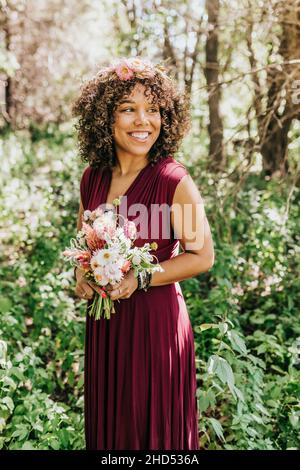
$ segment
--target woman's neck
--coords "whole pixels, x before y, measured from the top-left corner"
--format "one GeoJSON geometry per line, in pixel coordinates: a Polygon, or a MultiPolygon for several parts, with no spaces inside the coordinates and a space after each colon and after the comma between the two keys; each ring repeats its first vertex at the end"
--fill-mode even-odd
{"type": "Polygon", "coordinates": [[[114,168],[114,172],[116,176],[129,176],[134,174],[142,170],[148,163],[148,159],[144,157],[140,158],[138,157],[134,157],[130,159],[125,157],[121,158],[118,157],[117,160],[116,164],[114,168]]]}

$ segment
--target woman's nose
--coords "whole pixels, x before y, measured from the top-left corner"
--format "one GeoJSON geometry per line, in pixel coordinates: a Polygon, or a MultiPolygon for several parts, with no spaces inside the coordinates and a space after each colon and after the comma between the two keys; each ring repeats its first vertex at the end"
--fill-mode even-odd
{"type": "Polygon", "coordinates": [[[136,116],[135,118],[135,122],[137,123],[141,123],[143,124],[148,122],[148,120],[145,112],[143,111],[138,111],[136,116]]]}

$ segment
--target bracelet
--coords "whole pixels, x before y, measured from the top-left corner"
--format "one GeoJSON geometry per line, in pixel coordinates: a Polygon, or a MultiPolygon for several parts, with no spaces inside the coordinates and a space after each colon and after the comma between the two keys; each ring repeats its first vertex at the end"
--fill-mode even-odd
{"type": "Polygon", "coordinates": [[[137,287],[139,291],[142,287],[142,284],[141,273],[138,273],[138,278],[137,276],[138,283],[138,287],[137,287]]]}
{"type": "Polygon", "coordinates": [[[152,273],[146,272],[148,271],[144,271],[138,274],[138,290],[139,290],[143,289],[146,293],[148,289],[152,279],[152,273]]]}
{"type": "Polygon", "coordinates": [[[146,293],[150,285],[152,278],[152,273],[147,272],[146,275],[147,273],[147,277],[146,282],[144,288],[144,290],[146,293]]]}

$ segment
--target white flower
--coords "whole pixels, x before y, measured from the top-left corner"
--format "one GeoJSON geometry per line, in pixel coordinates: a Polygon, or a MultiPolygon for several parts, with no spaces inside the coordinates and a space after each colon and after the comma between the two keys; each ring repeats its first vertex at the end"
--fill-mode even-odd
{"type": "Polygon", "coordinates": [[[97,249],[96,259],[100,266],[105,266],[117,261],[118,257],[118,253],[114,250],[108,249],[99,249],[98,251],[97,249]]]}
{"type": "Polygon", "coordinates": [[[132,260],[133,264],[138,265],[141,263],[141,257],[138,255],[134,255],[132,258],[132,260]]]}
{"type": "Polygon", "coordinates": [[[92,213],[90,210],[85,210],[83,214],[83,217],[85,221],[88,221],[92,213]]]}
{"type": "Polygon", "coordinates": [[[97,268],[94,272],[94,276],[96,281],[99,285],[104,286],[108,284],[109,282],[108,276],[107,278],[101,269],[97,268]]]}
{"type": "MultiPolygon", "coordinates": [[[[100,262],[98,258],[98,255],[96,254],[94,256],[92,256],[90,263],[91,267],[93,271],[99,268],[100,268],[100,262]]],[[[101,250],[98,250],[97,250],[97,252],[101,250]]]]}
{"type": "Polygon", "coordinates": [[[111,283],[116,283],[121,281],[123,277],[123,274],[121,270],[121,267],[119,267],[115,265],[109,265],[111,266],[106,266],[104,269],[106,275],[110,280],[111,283]]]}

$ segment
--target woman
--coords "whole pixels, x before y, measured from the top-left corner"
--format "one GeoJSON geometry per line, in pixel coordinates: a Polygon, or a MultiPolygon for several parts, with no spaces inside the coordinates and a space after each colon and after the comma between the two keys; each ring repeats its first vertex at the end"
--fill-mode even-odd
{"type": "MultiPolygon", "coordinates": [[[[80,117],[77,125],[80,153],[90,165],[84,170],[80,185],[81,197],[77,229],[81,229],[81,218],[84,210],[92,210],[101,205],[111,208],[112,201],[122,195],[120,211],[125,200],[127,208],[127,218],[139,224],[139,236],[135,241],[136,247],[148,242],[157,242],[158,249],[154,252],[163,270],[147,277],[136,279],[131,269],[119,284],[111,286],[107,289],[115,304],[116,314],[109,320],[102,318],[96,321],[87,314],[86,321],[85,358],[85,426],[86,448],[96,450],[198,450],[195,353],[193,332],[179,282],[211,269],[214,261],[213,244],[201,197],[196,186],[185,167],[172,158],[190,127],[188,100],[184,93],[180,92],[162,67],[138,58],[121,59],[103,70],[82,86],[82,91],[73,108],[74,115],[80,117]],[[167,215],[151,209],[162,205],[170,209],[167,215]],[[138,205],[143,217],[133,217],[134,211],[138,205]],[[179,242],[183,250],[179,255],[179,242]]],[[[76,294],[90,303],[99,286],[85,281],[81,269],[76,269],[76,294]]]]}

